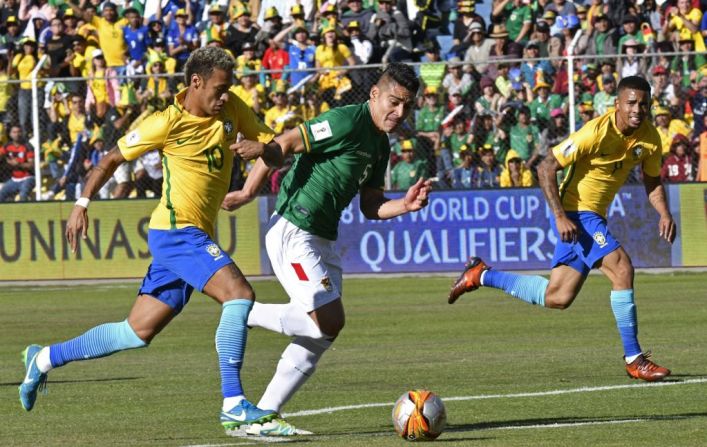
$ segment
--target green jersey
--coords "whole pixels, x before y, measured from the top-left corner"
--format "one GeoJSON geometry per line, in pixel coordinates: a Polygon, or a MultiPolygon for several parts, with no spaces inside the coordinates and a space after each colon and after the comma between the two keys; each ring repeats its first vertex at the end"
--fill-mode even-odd
{"type": "Polygon", "coordinates": [[[296,156],[294,164],[282,182],[275,209],[277,213],[301,229],[330,240],[336,240],[341,213],[350,203],[362,186],[383,189],[390,152],[390,147],[387,134],[374,126],[368,102],[332,109],[311,120],[299,125],[298,128],[305,146],[305,152],[296,156]]]}

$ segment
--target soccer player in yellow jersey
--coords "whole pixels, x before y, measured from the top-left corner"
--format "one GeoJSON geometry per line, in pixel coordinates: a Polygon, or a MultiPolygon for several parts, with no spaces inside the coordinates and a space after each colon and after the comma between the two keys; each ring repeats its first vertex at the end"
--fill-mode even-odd
{"type": "Polygon", "coordinates": [[[105,156],[95,168],[69,218],[66,235],[72,250],[76,250],[79,238],[86,238],[88,226],[87,207],[90,199],[111,176],[119,165],[153,149],[161,150],[164,178],[162,198],[151,216],[147,242],[153,258],[127,320],[98,326],[74,339],[44,347],[32,344],[24,351],[26,375],[20,389],[20,399],[25,410],[32,410],[39,386],[45,382],[49,370],[73,361],[102,357],[124,350],[145,347],[186,305],[194,288],[201,291],[222,305],[221,321],[216,332],[216,346],[221,373],[223,401],[221,421],[227,432],[245,425],[270,421],[277,413],[259,409],[244,398],[240,377],[247,332],[246,322],[253,304],[254,292],[234,262],[214,241],[214,224],[221,202],[228,190],[233,164],[233,151],[229,148],[235,143],[239,132],[252,141],[239,145],[238,154],[246,159],[261,157],[268,166],[282,165],[282,151],[273,138],[273,132],[257,119],[251,110],[229,91],[233,75],[233,60],[221,48],[209,47],[195,50],[185,64],[185,79],[188,87],[177,94],[173,105],[148,117],[134,130],[119,140],[116,147],[105,156]]]}
{"type": "Polygon", "coordinates": [[[614,110],[590,121],[551,151],[538,169],[539,182],[554,216],[551,223],[558,240],[553,259],[549,282],[545,277],[520,275],[492,270],[478,257],[470,258],[465,270],[453,286],[449,296],[450,305],[462,294],[484,286],[498,288],[528,303],[551,308],[564,309],[570,306],[578,294],[590,270],[598,267],[612,283],[610,301],[624,349],[625,366],[629,377],[650,381],[663,380],[671,371],[652,362],[640,348],[637,337],[637,322],[633,291],[634,269],[629,256],[608,230],[606,219],[607,208],[633,168],[640,164],[649,201],[659,214],[659,235],[671,244],[676,236],[676,227],[666,202],[665,193],[659,177],[661,165],[661,139],[649,118],[650,86],[646,80],[636,75],[621,79],[614,110]],[[568,168],[566,178],[558,188],[556,172],[568,168]]]}

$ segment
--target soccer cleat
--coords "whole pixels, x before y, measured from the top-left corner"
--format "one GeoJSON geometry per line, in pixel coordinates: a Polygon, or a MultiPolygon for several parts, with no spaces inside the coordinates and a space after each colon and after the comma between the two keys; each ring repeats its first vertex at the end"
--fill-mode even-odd
{"type": "Polygon", "coordinates": [[[262,410],[244,398],[240,403],[227,412],[222,411],[220,417],[221,425],[226,429],[227,433],[231,430],[236,430],[245,425],[262,424],[270,421],[274,419],[278,416],[277,412],[268,410],[262,410]]]}
{"type": "Polygon", "coordinates": [[[245,429],[246,435],[264,436],[283,437],[299,435],[311,435],[314,433],[297,428],[283,419],[279,417],[263,424],[253,424],[245,429]]]}
{"type": "Polygon", "coordinates": [[[448,303],[452,304],[464,293],[476,290],[481,286],[481,274],[485,271],[491,269],[478,257],[470,257],[465,266],[465,270],[455,282],[454,282],[449,294],[448,303]]]}
{"type": "Polygon", "coordinates": [[[627,374],[630,377],[634,379],[641,379],[649,382],[662,380],[672,373],[669,369],[659,366],[649,359],[651,355],[650,351],[649,351],[640,355],[632,362],[625,365],[627,374]]]}
{"type": "Polygon", "coordinates": [[[27,411],[32,410],[37,396],[37,391],[42,391],[46,392],[46,386],[47,374],[40,371],[36,364],[37,357],[42,348],[40,345],[29,345],[22,353],[23,362],[26,369],[26,374],[23,381],[19,387],[19,396],[22,407],[27,411]]]}

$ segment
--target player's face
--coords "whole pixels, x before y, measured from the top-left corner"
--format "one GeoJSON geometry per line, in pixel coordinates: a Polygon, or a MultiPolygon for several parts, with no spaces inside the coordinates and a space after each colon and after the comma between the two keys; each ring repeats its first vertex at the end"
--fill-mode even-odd
{"type": "Polygon", "coordinates": [[[619,94],[615,102],[617,127],[623,132],[627,130],[633,131],[639,127],[648,114],[650,105],[650,94],[644,91],[630,88],[625,88],[619,94]]]}
{"type": "Polygon", "coordinates": [[[228,91],[232,84],[232,73],[219,69],[215,69],[209,78],[204,82],[199,84],[201,103],[201,108],[207,115],[212,116],[217,115],[221,110],[225,104],[228,98],[228,91]]]}
{"type": "Polygon", "coordinates": [[[376,127],[385,132],[391,132],[397,128],[408,116],[411,111],[414,104],[414,94],[402,86],[395,82],[390,82],[382,86],[376,85],[371,89],[371,99],[370,103],[373,120],[376,127]]]}

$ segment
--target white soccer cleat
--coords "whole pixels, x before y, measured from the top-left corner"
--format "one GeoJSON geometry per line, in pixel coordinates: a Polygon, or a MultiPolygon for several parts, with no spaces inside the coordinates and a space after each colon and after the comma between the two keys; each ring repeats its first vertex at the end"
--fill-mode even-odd
{"type": "Polygon", "coordinates": [[[280,418],[273,419],[274,420],[260,424],[252,424],[244,430],[249,435],[260,436],[283,437],[301,435],[312,435],[312,432],[296,428],[295,426],[280,418]]]}

